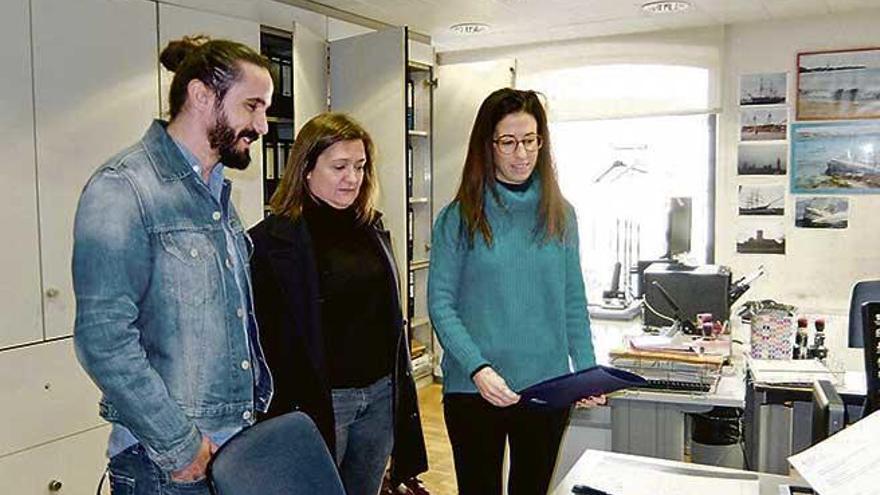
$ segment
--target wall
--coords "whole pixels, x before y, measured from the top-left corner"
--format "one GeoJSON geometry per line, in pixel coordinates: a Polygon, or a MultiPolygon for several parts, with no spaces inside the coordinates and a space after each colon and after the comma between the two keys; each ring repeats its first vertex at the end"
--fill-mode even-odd
{"type": "MultiPolygon", "coordinates": [[[[790,122],[794,117],[794,96],[796,81],[796,54],[800,51],[855,48],[880,45],[877,27],[880,22],[880,10],[852,14],[809,18],[777,22],[738,24],[728,26],[725,38],[723,78],[723,111],[720,118],[716,214],[716,260],[733,268],[734,274],[745,274],[763,263],[768,273],[745,296],[750,299],[772,298],[796,305],[807,311],[838,313],[846,313],[851,287],[856,280],[880,277],[880,230],[876,215],[880,207],[880,197],[869,195],[850,195],[849,228],[842,230],[799,229],[794,227],[794,196],[786,192],[785,215],[786,255],[744,255],[734,252],[737,221],[737,184],[750,181],[737,179],[736,160],[738,136],[738,79],[740,74],[788,71],[790,122]]],[[[787,184],[787,177],[778,182],[787,184]]]]}

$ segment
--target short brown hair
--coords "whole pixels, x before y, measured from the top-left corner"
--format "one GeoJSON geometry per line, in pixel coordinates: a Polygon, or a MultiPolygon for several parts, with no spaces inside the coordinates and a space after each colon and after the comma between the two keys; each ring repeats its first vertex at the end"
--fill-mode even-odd
{"type": "Polygon", "coordinates": [[[169,113],[171,120],[176,117],[186,103],[188,83],[196,78],[213,90],[217,98],[217,105],[221,102],[230,88],[240,79],[242,72],[240,64],[243,62],[250,63],[271,72],[271,65],[268,59],[244,44],[228,40],[213,40],[203,34],[169,42],[160,55],[160,61],[164,67],[175,74],[169,92],[169,113]]]}
{"type": "Polygon", "coordinates": [[[363,142],[366,157],[363,180],[358,195],[353,204],[358,222],[371,223],[375,218],[374,202],[378,192],[378,183],[374,164],[375,148],[371,137],[362,126],[346,114],[329,112],[320,114],[308,121],[299,132],[294,142],[281,180],[270,201],[270,207],[273,214],[286,216],[294,220],[300,217],[305,199],[310,194],[305,178],[315,167],[318,157],[328,148],[337,142],[353,140],[359,140],[363,142]]]}

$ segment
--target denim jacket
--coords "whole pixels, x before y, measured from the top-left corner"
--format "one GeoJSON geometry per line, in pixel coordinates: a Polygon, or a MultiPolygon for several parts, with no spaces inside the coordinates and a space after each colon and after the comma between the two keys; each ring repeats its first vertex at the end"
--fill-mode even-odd
{"type": "MultiPolygon", "coordinates": [[[[80,363],[103,392],[99,413],[107,420],[124,426],[145,446],[150,457],[166,472],[187,466],[199,450],[202,433],[247,426],[254,422],[254,411],[265,412],[271,397],[271,379],[258,339],[250,343],[241,321],[246,311],[250,325],[255,325],[251,307],[243,308],[237,281],[227,258],[227,244],[222,221],[228,219],[236,246],[245,254],[250,250],[247,236],[230,200],[228,182],[223,191],[224,201],[218,202],[187,162],[159,120],[153,123],[141,141],[115,156],[97,170],[84,188],[77,210],[74,228],[73,277],[76,297],[75,348],[80,363]],[[221,204],[229,204],[225,213],[221,204]]],[[[247,275],[249,301],[251,283],[247,275]]]]}

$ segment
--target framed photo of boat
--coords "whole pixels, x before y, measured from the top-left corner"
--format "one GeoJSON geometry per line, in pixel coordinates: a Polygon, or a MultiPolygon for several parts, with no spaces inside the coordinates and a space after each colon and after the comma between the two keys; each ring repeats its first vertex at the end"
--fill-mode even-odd
{"type": "Polygon", "coordinates": [[[787,74],[784,72],[780,73],[752,74],[740,75],[739,102],[741,106],[764,105],[784,105],[786,102],[787,88],[787,74]]]}
{"type": "Polygon", "coordinates": [[[880,48],[861,49],[798,53],[797,60],[798,65],[796,120],[843,120],[880,118],[880,48]]]}
{"type": "Polygon", "coordinates": [[[880,194],[880,121],[851,121],[849,122],[796,123],[792,125],[791,140],[790,179],[791,193],[828,194],[880,194]]]}
{"type": "Polygon", "coordinates": [[[745,107],[741,109],[740,116],[740,137],[741,141],[762,141],[785,140],[787,136],[788,112],[788,107],[745,107]]]}
{"type": "Polygon", "coordinates": [[[796,201],[795,214],[795,226],[801,228],[832,229],[844,229],[848,227],[849,205],[849,199],[842,197],[831,197],[821,196],[819,197],[798,197],[796,201]]]}
{"type": "Polygon", "coordinates": [[[770,185],[740,185],[738,195],[738,211],[740,215],[769,216],[779,216],[784,215],[785,197],[785,188],[783,184],[772,184],[770,185]]]}

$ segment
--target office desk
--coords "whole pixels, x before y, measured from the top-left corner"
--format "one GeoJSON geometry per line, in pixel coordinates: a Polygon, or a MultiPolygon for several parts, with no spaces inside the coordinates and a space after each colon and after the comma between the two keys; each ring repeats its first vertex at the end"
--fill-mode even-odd
{"type": "MultiPolygon", "coordinates": [[[[614,452],[642,455],[682,461],[686,436],[686,413],[706,413],[715,407],[743,408],[745,399],[745,379],[741,360],[734,360],[735,366],[726,368],[715,390],[704,394],[660,391],[630,390],[614,395],[609,401],[611,412],[611,447],[614,452]]],[[[640,320],[627,322],[592,320],[592,331],[597,360],[602,364],[609,364],[609,351],[621,347],[625,336],[639,335],[642,331],[640,320]]]]}
{"type": "MultiPolygon", "coordinates": [[[[557,485],[550,491],[550,495],[571,495],[573,485],[578,484],[590,484],[589,476],[591,472],[599,462],[607,461],[613,470],[614,465],[636,465],[649,468],[655,467],[664,470],[674,469],[684,473],[694,475],[698,478],[727,477],[733,476],[756,477],[758,481],[760,495],[778,495],[780,485],[787,484],[803,484],[789,477],[744,471],[672,461],[668,460],[592,450],[587,450],[583,454],[557,485]]],[[[685,487],[681,487],[681,493],[686,492],[685,487]]]]}
{"type": "MultiPolygon", "coordinates": [[[[788,457],[809,447],[812,442],[812,388],[786,385],[773,385],[754,382],[749,374],[745,415],[745,447],[748,465],[757,471],[781,474],[789,473],[788,457]]],[[[866,393],[866,381],[864,372],[847,371],[842,385],[835,387],[846,407],[850,421],[860,416],[866,393]]]]}

